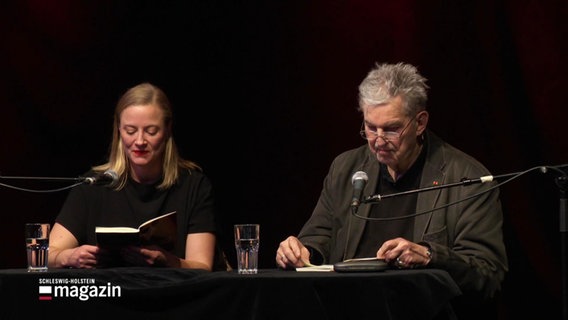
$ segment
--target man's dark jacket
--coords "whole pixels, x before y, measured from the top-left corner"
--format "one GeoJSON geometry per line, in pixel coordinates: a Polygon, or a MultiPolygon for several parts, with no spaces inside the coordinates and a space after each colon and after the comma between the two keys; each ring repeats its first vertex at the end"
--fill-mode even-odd
{"type": "MultiPolygon", "coordinates": [[[[496,292],[500,290],[508,264],[503,238],[502,228],[503,218],[498,189],[481,193],[495,184],[492,182],[438,189],[419,193],[415,213],[427,212],[414,218],[414,235],[410,241],[426,244],[432,248],[432,259],[428,267],[446,269],[465,293],[473,293],[481,297],[493,297],[496,292]],[[432,210],[453,202],[459,202],[446,208],[432,210]],[[461,202],[468,197],[472,198],[461,202]]],[[[298,236],[303,244],[316,250],[324,259],[323,263],[332,264],[346,259],[353,258],[366,224],[372,222],[353,216],[350,205],[353,193],[352,176],[356,171],[365,171],[369,177],[363,193],[365,196],[373,195],[377,186],[380,167],[375,155],[365,145],[348,151],[335,158],[324,181],[323,189],[311,217],[304,226],[298,236]]],[[[426,158],[421,178],[421,188],[458,182],[465,178],[470,179],[490,175],[489,171],[477,160],[446,143],[428,130],[425,138],[427,142],[426,158]]],[[[367,217],[372,206],[368,204],[361,204],[356,214],[367,217]]]]}

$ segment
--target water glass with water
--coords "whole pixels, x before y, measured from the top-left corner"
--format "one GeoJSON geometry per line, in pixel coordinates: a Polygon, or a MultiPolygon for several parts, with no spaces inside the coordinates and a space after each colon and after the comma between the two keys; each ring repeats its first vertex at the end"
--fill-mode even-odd
{"type": "Polygon", "coordinates": [[[259,236],[260,224],[236,224],[234,227],[234,235],[237,259],[237,268],[239,274],[256,274],[258,271],[259,236]]]}
{"type": "Polygon", "coordinates": [[[48,270],[49,235],[50,231],[50,223],[26,223],[25,226],[26,249],[27,253],[28,272],[44,272],[48,270]]]}

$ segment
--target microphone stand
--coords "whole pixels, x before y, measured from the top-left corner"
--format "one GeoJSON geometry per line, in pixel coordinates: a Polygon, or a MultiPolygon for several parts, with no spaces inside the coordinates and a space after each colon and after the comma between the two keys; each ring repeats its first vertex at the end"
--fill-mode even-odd
{"type": "Polygon", "coordinates": [[[0,181],[7,180],[23,180],[27,181],[31,180],[35,180],[59,182],[66,181],[74,182],[72,185],[57,189],[47,190],[36,190],[18,187],[0,182],[0,186],[2,186],[22,191],[31,192],[36,192],[40,193],[45,192],[56,192],[66,190],[87,182],[87,178],[83,177],[70,178],[68,177],[41,177],[19,176],[0,176],[0,181]]]}
{"type": "Polygon", "coordinates": [[[35,180],[56,181],[74,181],[76,182],[85,181],[85,178],[81,177],[72,178],[66,177],[39,177],[19,176],[0,176],[0,180],[4,179],[21,180],[35,180]]]}
{"type": "Polygon", "coordinates": [[[480,183],[489,182],[499,178],[512,178],[502,183],[503,184],[517,177],[534,170],[538,170],[542,173],[547,173],[549,169],[554,171],[559,175],[555,178],[555,182],[559,190],[559,223],[561,247],[561,275],[562,279],[561,287],[562,319],[568,320],[568,217],[567,213],[568,203],[568,174],[560,168],[568,168],[568,164],[554,166],[545,166],[535,167],[525,171],[494,176],[488,176],[472,179],[464,178],[459,182],[440,185],[385,195],[380,194],[369,196],[360,203],[375,203],[387,198],[433,190],[463,185],[469,185],[475,183],[480,183]]]}
{"type": "Polygon", "coordinates": [[[562,293],[561,297],[562,305],[562,319],[568,320],[568,247],[568,224],[567,211],[568,201],[567,196],[568,182],[568,178],[566,174],[562,172],[564,174],[558,177],[557,177],[555,181],[559,191],[559,227],[561,246],[561,261],[562,293]]]}
{"type": "Polygon", "coordinates": [[[511,177],[523,174],[525,172],[518,172],[512,173],[499,175],[495,176],[486,176],[478,178],[472,179],[464,178],[459,182],[452,183],[422,188],[406,191],[391,194],[383,195],[378,194],[376,195],[369,196],[360,203],[371,203],[380,201],[384,199],[394,197],[411,194],[440,189],[453,187],[458,186],[463,186],[478,183],[490,182],[496,179],[505,178],[511,177]]]}

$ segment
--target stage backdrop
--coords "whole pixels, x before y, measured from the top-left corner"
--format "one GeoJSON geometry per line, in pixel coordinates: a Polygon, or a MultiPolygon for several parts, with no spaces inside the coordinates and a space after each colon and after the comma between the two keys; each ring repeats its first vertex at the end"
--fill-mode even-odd
{"type": "MultiPolygon", "coordinates": [[[[357,86],[375,62],[408,62],[417,66],[430,84],[430,128],[447,141],[482,161],[494,175],[522,171],[536,166],[568,163],[566,133],[567,1],[394,1],[212,1],[28,1],[3,2],[0,6],[0,94],[2,99],[0,175],[5,176],[78,177],[92,166],[105,161],[112,128],[112,111],[119,96],[128,88],[146,80],[164,88],[175,108],[174,130],[182,155],[199,163],[214,183],[223,221],[222,242],[233,263],[232,228],[233,223],[261,223],[260,268],[274,268],[274,252],[282,239],[298,232],[316,204],[325,174],[335,155],[365,143],[358,135],[361,117],[356,111],[357,86]]],[[[501,187],[505,217],[505,237],[511,264],[502,295],[501,318],[539,318],[545,309],[559,319],[561,286],[559,214],[559,192],[552,174],[532,172],[501,187]]],[[[53,221],[68,191],[32,192],[1,187],[0,192],[2,219],[0,268],[20,268],[25,266],[23,223],[34,221],[53,221]]],[[[30,180],[17,186],[42,191],[59,188],[63,185],[30,180]]]]}

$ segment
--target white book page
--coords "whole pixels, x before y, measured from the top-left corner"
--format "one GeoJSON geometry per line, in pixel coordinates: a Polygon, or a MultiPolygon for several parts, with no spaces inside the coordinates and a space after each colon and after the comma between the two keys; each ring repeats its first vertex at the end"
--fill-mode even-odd
{"type": "Polygon", "coordinates": [[[135,228],[125,227],[96,227],[95,232],[98,233],[135,233],[139,232],[139,230],[135,228]]]}
{"type": "Polygon", "coordinates": [[[139,232],[140,228],[153,222],[157,220],[176,213],[176,211],[171,212],[154,218],[147,221],[142,224],[137,228],[127,227],[101,227],[97,226],[95,230],[96,233],[135,233],[139,232]]]}
{"type": "Polygon", "coordinates": [[[142,228],[142,227],[151,223],[154,221],[165,217],[176,213],[176,211],[174,211],[169,213],[168,213],[154,218],[147,221],[140,225],[138,229],[142,228]]]}

